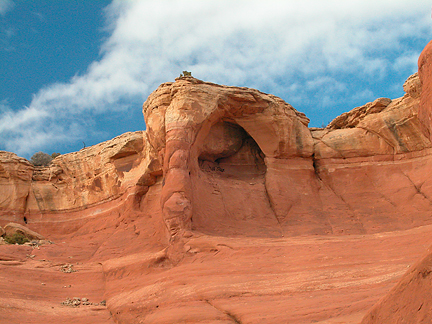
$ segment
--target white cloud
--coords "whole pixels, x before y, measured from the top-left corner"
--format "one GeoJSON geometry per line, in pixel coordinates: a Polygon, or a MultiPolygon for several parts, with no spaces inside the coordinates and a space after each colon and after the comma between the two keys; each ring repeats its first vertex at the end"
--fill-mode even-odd
{"type": "MultiPolygon", "coordinates": [[[[370,98],[373,97],[373,93],[371,90],[367,89],[363,90],[358,91],[360,92],[354,93],[353,97],[354,101],[361,101],[365,103],[366,103],[366,99],[367,101],[369,97],[370,98]]],[[[399,87],[401,86],[400,84],[399,87]]]]}
{"type": "MultiPolygon", "coordinates": [[[[430,5],[428,0],[417,0],[408,4],[405,0],[303,0],[271,0],[267,1],[247,0],[230,1],[166,0],[131,1],[115,0],[106,10],[110,35],[101,50],[102,59],[91,64],[85,74],[76,76],[67,83],[59,83],[40,90],[27,108],[0,116],[0,143],[7,137],[12,139],[6,148],[21,154],[28,154],[54,142],[60,142],[71,136],[79,137],[86,127],[80,123],[84,116],[115,113],[132,104],[138,109],[146,96],[162,82],[174,80],[182,70],[189,70],[198,78],[224,84],[249,86],[278,94],[300,89],[306,97],[308,88],[312,92],[313,83],[326,82],[331,85],[332,94],[324,96],[321,105],[328,105],[333,95],[347,90],[344,82],[336,79],[336,75],[347,77],[351,72],[360,78],[383,78],[391,69],[411,66],[414,54],[404,52],[400,58],[393,58],[383,53],[403,51],[405,38],[428,38],[431,30],[429,24],[430,5]],[[58,137],[58,133],[70,135],[58,137]]],[[[2,5],[6,1],[0,0],[0,14],[2,5]]]]}
{"type": "Polygon", "coordinates": [[[13,2],[10,0],[0,0],[0,15],[3,15],[13,7],[13,2]]]}
{"type": "Polygon", "coordinates": [[[402,69],[411,71],[411,73],[415,73],[417,70],[417,64],[420,53],[419,52],[415,52],[407,51],[400,56],[395,59],[393,68],[396,70],[402,70],[402,69]]]}

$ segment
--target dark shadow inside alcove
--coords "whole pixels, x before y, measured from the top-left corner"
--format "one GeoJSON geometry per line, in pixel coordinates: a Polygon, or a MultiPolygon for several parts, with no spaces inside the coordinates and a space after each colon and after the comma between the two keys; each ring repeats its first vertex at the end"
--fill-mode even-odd
{"type": "Polygon", "coordinates": [[[201,170],[208,173],[214,173],[221,177],[240,178],[247,178],[259,176],[263,176],[266,171],[266,166],[264,160],[264,154],[254,139],[240,126],[234,123],[226,121],[221,121],[212,126],[209,133],[204,142],[198,162],[201,170]]]}

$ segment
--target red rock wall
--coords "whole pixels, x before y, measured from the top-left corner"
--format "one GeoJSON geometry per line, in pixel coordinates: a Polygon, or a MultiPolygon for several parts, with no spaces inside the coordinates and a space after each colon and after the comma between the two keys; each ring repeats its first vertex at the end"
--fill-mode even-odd
{"type": "MultiPolygon", "coordinates": [[[[395,287],[378,302],[374,306],[362,320],[361,324],[396,323],[430,323],[432,318],[432,306],[430,297],[432,260],[431,247],[424,256],[405,273],[395,287]]],[[[423,223],[427,223],[432,203],[431,199],[430,166],[430,149],[419,150],[424,156],[414,156],[406,162],[412,162],[404,167],[400,167],[401,182],[407,179],[412,183],[414,190],[399,192],[398,202],[405,201],[405,205],[410,205],[419,209],[419,214],[411,216],[411,222],[419,226],[423,223]]],[[[431,139],[432,131],[432,41],[424,49],[419,59],[419,75],[421,83],[420,99],[418,111],[418,117],[421,131],[427,138],[431,139]]],[[[407,88],[418,97],[418,91],[412,91],[413,87],[408,85],[407,88]]],[[[402,211],[409,209],[405,207],[402,211]]],[[[408,80],[412,84],[412,80],[408,80]]]]}
{"type": "Polygon", "coordinates": [[[421,83],[422,88],[420,101],[419,112],[419,120],[420,120],[423,132],[431,141],[432,137],[432,111],[431,107],[432,99],[432,81],[430,77],[432,73],[432,40],[425,48],[422,52],[419,58],[418,63],[419,68],[418,73],[421,83]]]}
{"type": "Polygon", "coordinates": [[[1,212],[3,221],[22,221],[24,215],[28,222],[42,222],[60,211],[65,219],[67,213],[118,199],[125,195],[135,195],[138,202],[159,178],[162,183],[160,202],[169,236],[174,237],[191,229],[220,235],[289,236],[316,234],[370,233],[408,228],[430,223],[429,215],[432,193],[429,178],[422,175],[430,164],[430,140],[422,133],[424,120],[418,118],[419,107],[425,100],[418,77],[414,74],[405,84],[408,93],[398,100],[380,99],[340,116],[325,129],[307,129],[308,119],[279,98],[250,89],[215,85],[192,78],[180,78],[174,83],[163,84],[149,96],[143,108],[148,131],[126,134],[104,143],[56,158],[48,168],[34,169],[26,162],[5,153],[3,187],[10,197],[3,202],[1,212]]]}
{"type": "Polygon", "coordinates": [[[383,298],[378,302],[364,318],[360,324],[390,323],[407,323],[426,324],[431,322],[432,316],[432,301],[430,294],[432,287],[432,251],[429,247],[427,254],[424,256],[406,272],[394,288],[383,298]]]}
{"type": "MultiPolygon", "coordinates": [[[[279,98],[251,89],[221,86],[186,77],[162,85],[150,95],[143,107],[147,128],[146,132],[129,133],[92,147],[56,158],[48,168],[36,169],[25,160],[7,152],[0,153],[0,213],[0,225],[13,221],[23,223],[25,216],[29,227],[56,243],[39,248],[0,245],[0,270],[5,280],[0,280],[0,322],[57,322],[66,318],[78,323],[127,323],[219,322],[230,323],[324,323],[332,322],[358,323],[370,307],[389,290],[430,240],[432,219],[431,145],[429,137],[427,80],[431,79],[424,63],[418,76],[410,77],[405,84],[406,95],[398,100],[378,99],[343,115],[325,129],[309,129],[307,118],[279,98]],[[70,309],[60,306],[60,301],[85,292],[94,299],[105,299],[107,307],[70,309]],[[64,277],[58,270],[59,265],[71,262],[79,270],[64,277]]],[[[422,295],[428,286],[419,281],[407,296],[422,295]]],[[[429,304],[419,305],[414,297],[409,306],[429,315],[429,304]]],[[[381,304],[386,315],[392,306],[385,300],[381,304]]],[[[378,305],[373,312],[375,318],[383,319],[378,305]]],[[[422,272],[412,272],[417,279],[422,272]]],[[[401,294],[403,303],[409,298],[401,294]]],[[[391,296],[396,305],[403,305],[391,296]]]]}

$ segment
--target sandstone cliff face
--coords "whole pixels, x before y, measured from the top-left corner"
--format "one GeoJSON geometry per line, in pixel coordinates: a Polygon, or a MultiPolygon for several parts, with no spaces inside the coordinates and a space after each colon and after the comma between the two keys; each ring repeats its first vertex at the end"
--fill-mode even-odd
{"type": "MultiPolygon", "coordinates": [[[[374,306],[362,320],[361,324],[384,323],[430,323],[432,316],[432,307],[429,296],[431,285],[431,271],[432,257],[430,246],[425,255],[417,262],[404,274],[395,287],[374,306]]],[[[418,113],[420,123],[420,127],[427,138],[431,139],[431,122],[432,110],[431,79],[432,41],[425,48],[419,59],[419,81],[415,80],[415,77],[408,79],[404,86],[413,96],[420,98],[418,113]],[[420,91],[416,91],[419,87],[420,84],[420,91]]],[[[422,178],[427,179],[430,174],[428,169],[422,169],[422,178]]]]}
{"type": "Polygon", "coordinates": [[[309,119],[279,98],[251,89],[215,85],[189,77],[161,85],[144,103],[143,112],[147,121],[147,131],[125,134],[107,142],[56,158],[48,168],[36,168],[12,153],[2,152],[2,189],[5,193],[0,212],[3,222],[12,221],[43,222],[54,214],[76,211],[105,202],[117,200],[121,195],[132,195],[138,204],[151,185],[162,184],[160,205],[169,238],[192,229],[220,235],[289,236],[308,234],[368,233],[405,228],[431,223],[428,216],[431,181],[422,178],[422,170],[431,163],[429,158],[431,143],[424,133],[418,115],[421,87],[418,76],[414,75],[404,84],[408,92],[404,97],[393,100],[382,98],[337,117],[326,129],[307,129],[309,119]]]}
{"type": "Polygon", "coordinates": [[[406,272],[398,283],[383,299],[379,301],[365,317],[360,324],[385,323],[430,323],[432,316],[432,305],[430,295],[432,287],[431,272],[432,274],[432,252],[430,247],[427,253],[421,260],[416,263],[406,272]]]}
{"type": "Polygon", "coordinates": [[[421,130],[421,125],[418,118],[419,100],[418,92],[421,91],[418,75],[416,74],[409,78],[405,84],[405,90],[410,84],[409,92],[404,97],[393,100],[381,98],[343,114],[331,122],[324,131],[319,132],[314,136],[318,141],[315,148],[315,155],[319,158],[337,158],[360,157],[383,155],[395,155],[403,153],[422,151],[431,147],[431,143],[421,130]]]}
{"type": "Polygon", "coordinates": [[[274,185],[271,179],[275,178],[279,163],[285,159],[302,158],[311,160],[313,145],[312,137],[307,127],[308,119],[279,98],[253,90],[241,88],[220,86],[200,81],[193,78],[180,78],[177,82],[164,84],[151,95],[142,108],[147,122],[147,133],[150,145],[155,150],[151,155],[157,157],[164,170],[164,186],[162,190],[161,205],[168,230],[173,237],[183,230],[193,229],[233,234],[243,231],[255,235],[281,235],[277,217],[268,196],[275,192],[266,190],[267,181],[274,185]],[[245,198],[236,195],[237,191],[248,192],[245,198]],[[236,203],[234,196],[240,198],[236,203]]]}
{"type": "Polygon", "coordinates": [[[2,197],[0,215],[3,224],[8,221],[23,222],[25,216],[25,221],[29,223],[35,222],[39,223],[50,222],[53,215],[59,222],[70,219],[65,213],[82,210],[101,203],[114,200],[125,194],[130,190],[139,197],[149,188],[137,183],[148,164],[146,143],[142,132],[124,134],[106,142],[55,158],[48,167],[35,167],[25,160],[10,152],[0,152],[1,166],[1,183],[2,197]],[[63,217],[54,215],[64,213],[63,217]]]}
{"type": "Polygon", "coordinates": [[[163,167],[165,185],[162,191],[161,206],[169,232],[174,236],[182,230],[194,229],[208,233],[227,235],[286,236],[309,234],[365,233],[406,228],[430,222],[427,212],[430,207],[430,182],[421,180],[421,168],[428,163],[431,145],[429,139],[423,134],[418,116],[419,95],[421,88],[418,76],[414,75],[404,84],[408,92],[404,97],[393,100],[381,98],[340,116],[324,130],[309,130],[307,118],[281,99],[250,89],[219,86],[190,78],[182,78],[173,83],[164,84],[151,95],[142,108],[148,124],[147,135],[154,156],[163,167]],[[412,199],[419,202],[414,208],[408,201],[412,199]],[[419,209],[425,214],[418,218],[419,209]]]}
{"type": "Polygon", "coordinates": [[[29,189],[32,177],[33,166],[25,159],[19,157],[13,153],[0,151],[0,204],[2,213],[9,212],[21,215],[25,213],[29,193],[29,189]]]}
{"type": "Polygon", "coordinates": [[[398,99],[379,98],[338,117],[324,129],[309,129],[306,116],[281,99],[252,89],[222,86],[187,77],[163,84],[149,96],[142,107],[147,127],[145,132],[126,133],[109,141],[55,158],[49,167],[37,168],[10,152],[0,152],[0,227],[11,221],[24,224],[58,243],[32,251],[30,247],[0,246],[0,265],[7,268],[9,281],[0,281],[0,305],[10,305],[15,311],[0,313],[0,320],[25,322],[30,318],[54,322],[69,315],[76,323],[85,323],[90,315],[95,323],[133,323],[216,322],[225,323],[328,322],[331,317],[340,322],[358,323],[368,308],[384,295],[429,242],[432,231],[432,179],[429,175],[432,168],[430,79],[429,67],[430,44],[420,58],[419,75],[410,76],[404,85],[406,95],[398,99]],[[92,298],[106,301],[107,308],[57,309],[61,298],[78,296],[84,290],[92,298]],[[72,260],[78,271],[67,278],[74,284],[64,283],[55,268],[72,260]],[[45,285],[33,280],[26,281],[25,288],[11,293],[8,283],[24,277],[29,272],[45,285]],[[41,297],[40,308],[26,309],[28,294],[41,297]]]}

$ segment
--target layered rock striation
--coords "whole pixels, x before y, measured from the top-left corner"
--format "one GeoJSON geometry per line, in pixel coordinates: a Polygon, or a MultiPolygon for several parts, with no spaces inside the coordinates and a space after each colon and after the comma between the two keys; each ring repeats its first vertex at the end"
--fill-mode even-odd
{"type": "MultiPolygon", "coordinates": [[[[404,274],[399,281],[386,295],[382,297],[366,315],[361,322],[362,324],[395,323],[430,323],[432,316],[432,306],[430,302],[429,294],[431,286],[431,270],[432,260],[431,247],[429,247],[419,260],[411,266],[404,274]]],[[[403,87],[413,94],[420,99],[418,110],[418,116],[421,129],[427,138],[431,139],[431,125],[432,107],[431,84],[432,41],[425,48],[419,58],[419,70],[418,74],[419,80],[413,78],[409,78],[403,87]],[[413,90],[416,88],[421,90],[413,90]]],[[[422,172],[423,179],[428,179],[430,175],[429,169],[424,169],[422,172]]]]}
{"type": "Polygon", "coordinates": [[[168,236],[172,238],[192,229],[219,235],[288,236],[311,234],[370,233],[408,228],[429,223],[431,183],[421,175],[429,160],[431,144],[418,117],[421,87],[418,76],[414,75],[407,80],[405,87],[408,92],[404,97],[393,100],[382,98],[339,116],[324,129],[309,129],[307,118],[281,99],[252,89],[216,85],[188,77],[179,78],[176,82],[163,84],[144,102],[143,111],[147,124],[147,132],[127,133],[112,140],[74,153],[58,156],[47,168],[34,167],[24,159],[6,151],[1,154],[2,207],[1,212],[3,221],[45,222],[49,215],[85,209],[107,201],[113,201],[126,194],[133,195],[138,203],[151,185],[161,185],[160,206],[168,236]]]}

